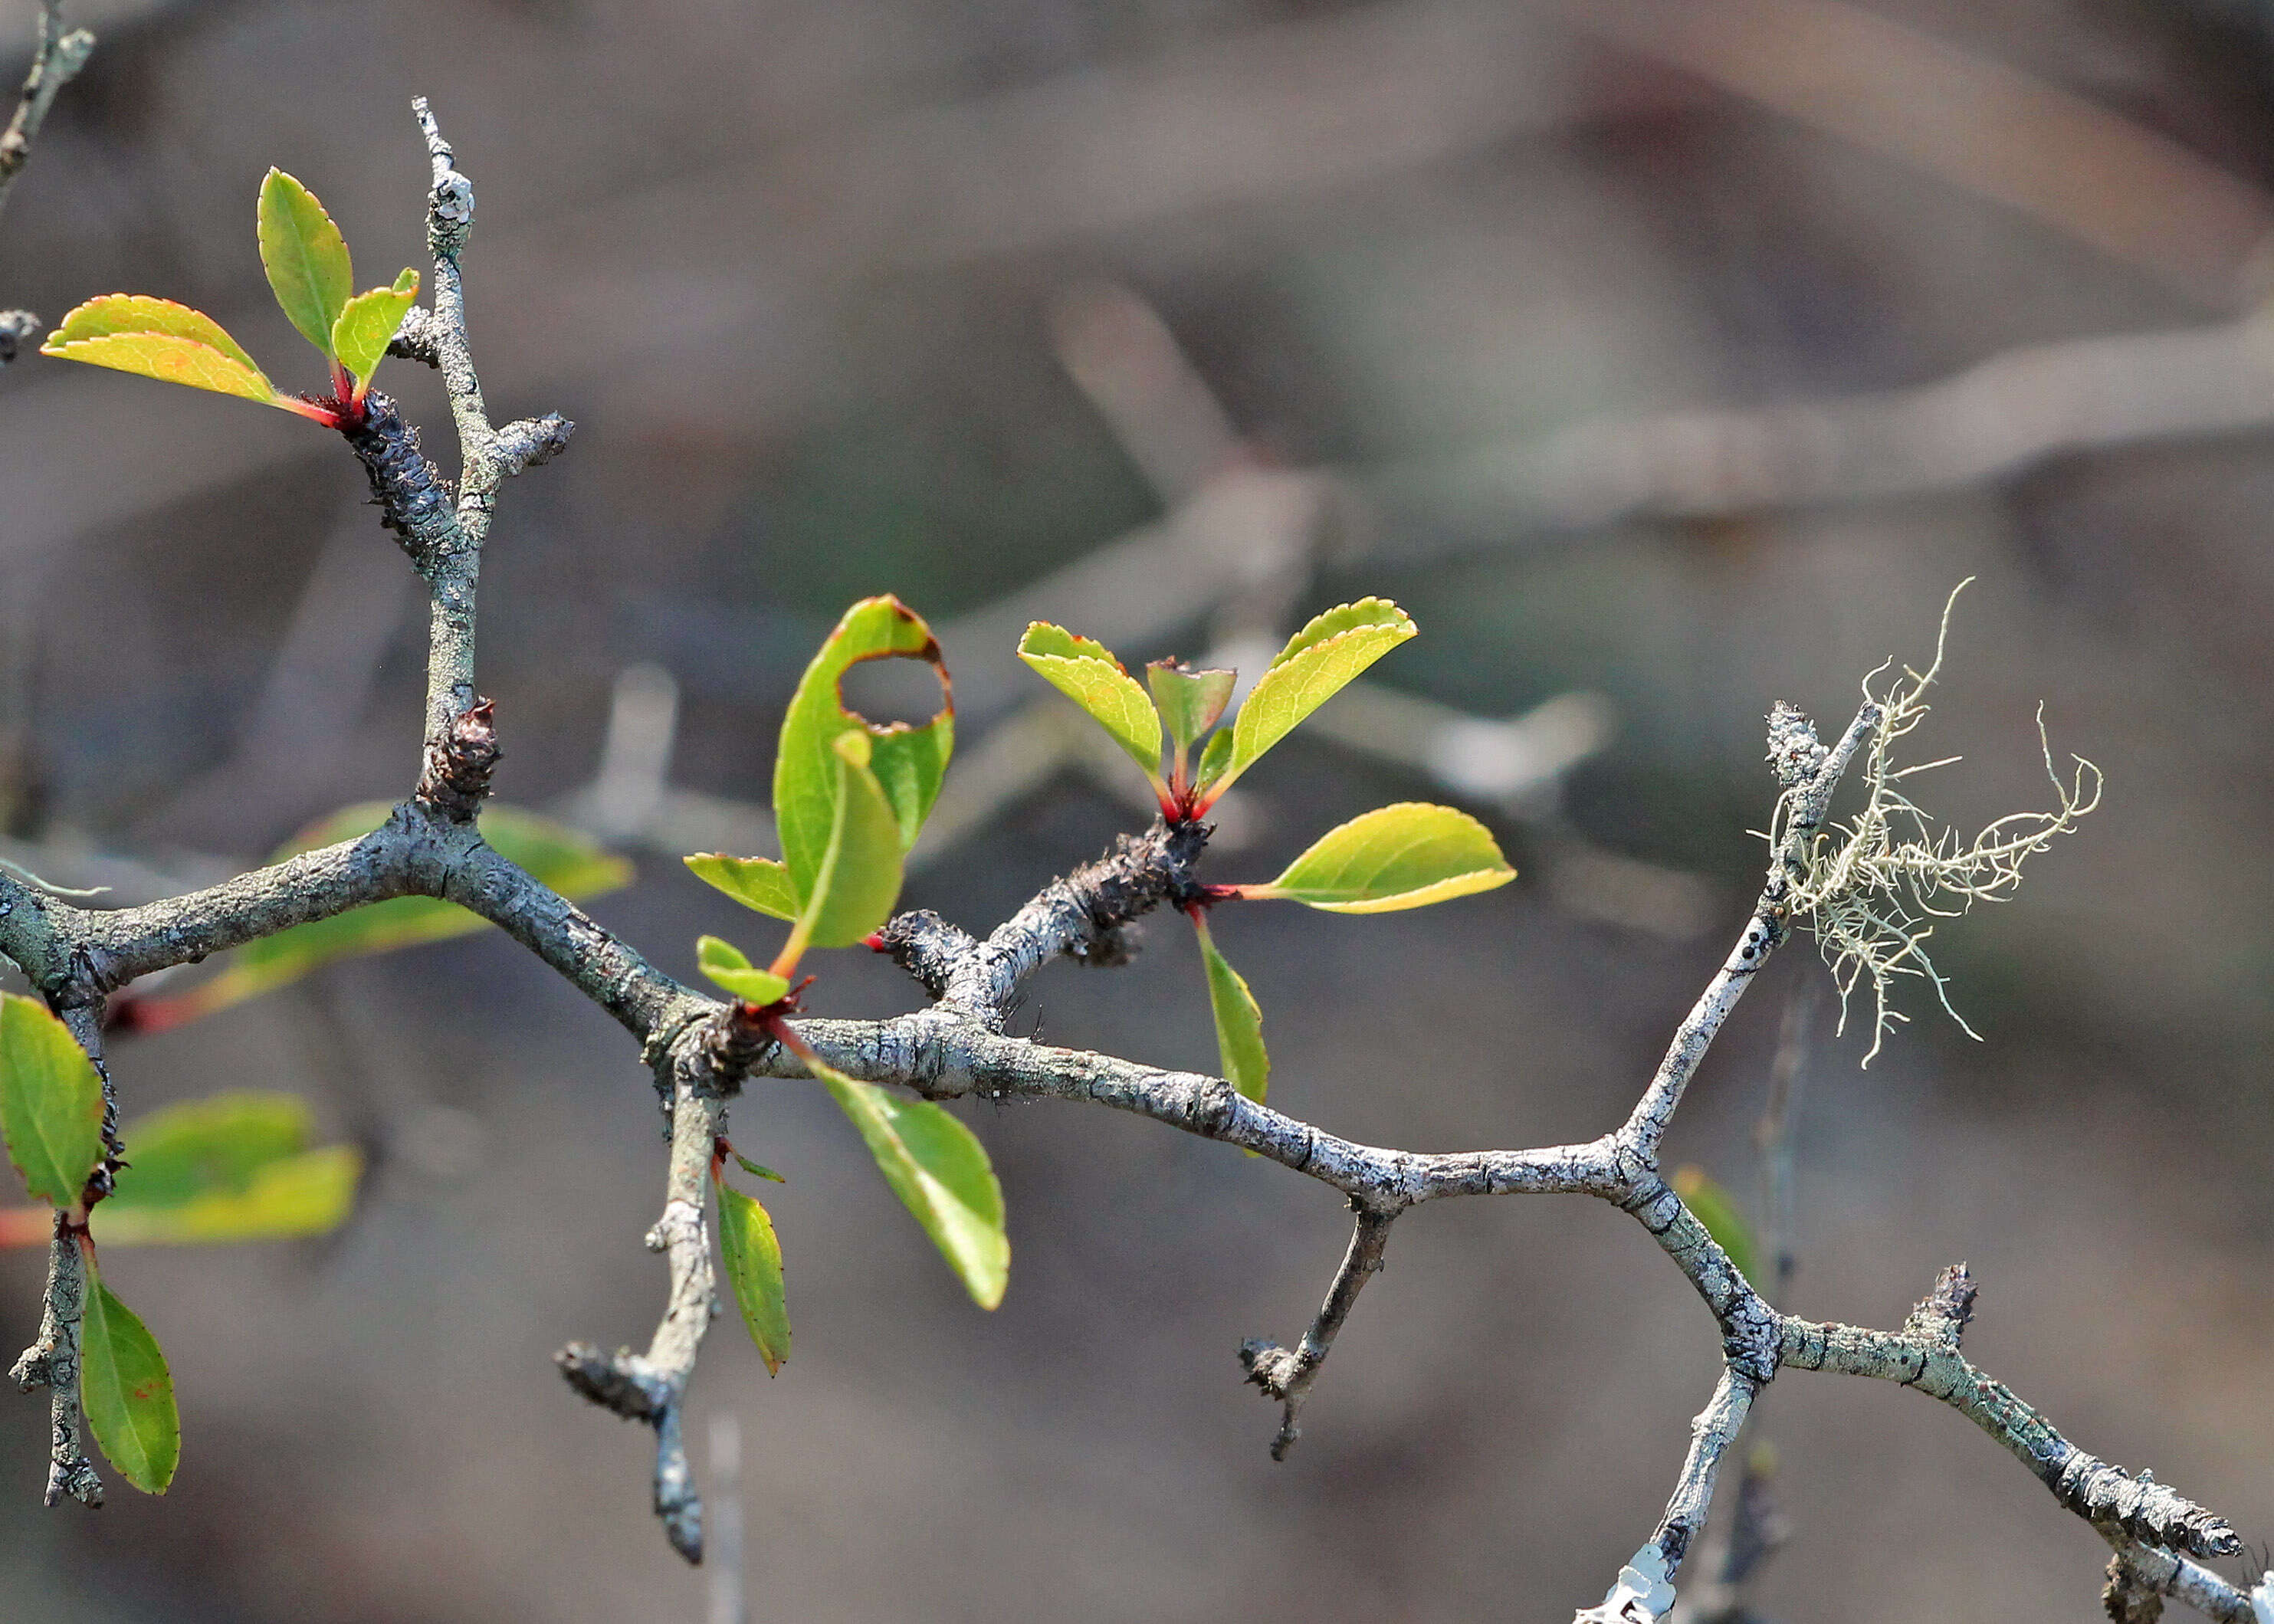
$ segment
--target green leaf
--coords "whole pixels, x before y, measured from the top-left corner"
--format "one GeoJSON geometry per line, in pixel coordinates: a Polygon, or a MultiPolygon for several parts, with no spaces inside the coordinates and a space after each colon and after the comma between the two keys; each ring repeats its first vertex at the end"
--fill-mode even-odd
{"type": "Polygon", "coordinates": [[[272,167],[263,182],[259,199],[258,233],[260,256],[276,300],[297,330],[328,359],[337,359],[333,342],[334,326],[353,293],[351,260],[342,235],[319,200],[297,178],[272,167]]]}
{"type": "Polygon", "coordinates": [[[161,333],[117,333],[61,343],[51,337],[43,346],[41,353],[292,410],[260,370],[215,346],[185,337],[161,333]]]}
{"type": "Polygon", "coordinates": [[[1270,1064],[1262,1038],[1261,1011],[1244,979],[1224,959],[1205,924],[1196,922],[1224,1077],[1240,1094],[1260,1104],[1265,1101],[1270,1064]]]}
{"type": "Polygon", "coordinates": [[[102,1153],[103,1090],[94,1065],[62,1022],[34,998],[0,994],[0,1135],[4,1135],[8,1154],[34,1196],[57,1208],[75,1207],[102,1153]]]}
{"type": "Polygon", "coordinates": [[[1156,785],[1158,781],[1163,747],[1163,721],[1146,692],[1103,645],[1047,622],[1035,621],[1028,626],[1018,647],[1019,657],[1096,720],[1156,785]]]}
{"type": "Polygon", "coordinates": [[[748,907],[784,921],[795,921],[802,908],[796,886],[784,863],[772,860],[737,858],[717,853],[689,855],[684,861],[689,868],[707,883],[748,907]]]}
{"type": "MultiPolygon", "coordinates": [[[[431,898],[406,897],[365,906],[328,919],[297,926],[241,948],[223,973],[177,999],[149,1001],[142,1014],[147,1026],[161,1026],[204,1015],[281,986],[342,957],[379,953],[486,929],[489,922],[454,904],[431,898]]],[[[479,831],[488,846],[565,898],[575,898],[614,890],[631,878],[631,865],[577,831],[527,811],[493,803],[480,813],[479,831]]],[[[273,861],[366,834],[379,827],[395,809],[386,803],[365,803],[343,809],[299,834],[274,855],[273,861]]]]}
{"type": "Polygon", "coordinates": [[[1202,786],[1218,794],[1306,717],[1393,647],[1414,635],[1417,628],[1401,609],[1386,600],[1370,598],[1331,610],[1317,617],[1295,635],[1259,679],[1235,716],[1231,729],[1232,744],[1213,778],[1203,778],[1202,786]]]}
{"type": "Polygon", "coordinates": [[[809,1055],[800,1055],[860,1132],[887,1183],[942,1253],[976,1304],[990,1311],[999,1304],[1006,1288],[1010,1253],[1000,1186],[983,1147],[967,1126],[935,1102],[906,1099],[846,1076],[809,1055]]]}
{"type": "Polygon", "coordinates": [[[418,295],[420,284],[419,273],[406,267],[391,288],[376,288],[351,297],[340,311],[331,328],[331,347],[340,364],[358,380],[358,397],[368,388],[370,379],[418,295]]]}
{"type": "Polygon", "coordinates": [[[1171,659],[1149,663],[1146,669],[1152,698],[1174,746],[1186,749],[1214,726],[1228,704],[1236,682],[1236,672],[1220,669],[1190,669],[1171,659]]]}
{"type": "Polygon", "coordinates": [[[154,297],[117,294],[91,298],[71,311],[48,336],[47,345],[51,348],[87,339],[121,335],[154,335],[176,336],[210,347],[258,376],[261,369],[232,336],[206,313],[176,302],[154,297]]]}
{"type": "Polygon", "coordinates": [[[131,1485],[148,1493],[163,1493],[174,1477],[179,1460],[180,1428],[171,1378],[160,1346],[141,1321],[100,1281],[89,1259],[89,1285],[82,1320],[81,1397],[87,1421],[109,1458],[131,1485]]]}
{"type": "Polygon", "coordinates": [[[305,1100],[292,1094],[260,1092],[229,1092],[161,1109],[125,1124],[121,1135],[129,1148],[129,1164],[118,1173],[113,1193],[95,1209],[100,1214],[131,1207],[178,1207],[212,1192],[242,1192],[262,1167],[305,1151],[312,1137],[312,1113],[305,1100]]]}
{"type": "Polygon", "coordinates": [[[758,1005],[771,1004],[787,996],[789,983],[786,978],[753,966],[742,951],[719,938],[707,935],[698,939],[698,965],[705,977],[739,999],[758,1005]]]}
{"type": "Polygon", "coordinates": [[[719,1203],[719,1238],[724,1266],[744,1322],[771,1374],[776,1373],[789,1356],[791,1335],[787,1312],[782,1264],[779,1244],[769,1215],[759,1201],[732,1188],[720,1180],[715,1182],[719,1203]]]}
{"type": "Polygon", "coordinates": [[[351,1214],[363,1166],[363,1154],[353,1145],[333,1145],[272,1161],[255,1169],[241,1190],[216,1189],[178,1206],[121,1206],[115,1198],[99,1204],[90,1214],[91,1234],[103,1245],[219,1244],[297,1238],[329,1233],[351,1214]]]}
{"type": "Polygon", "coordinates": [[[285,1094],[227,1093],[162,1109],[127,1124],[123,1132],[129,1155],[111,1196],[89,1214],[93,1235],[102,1244],[186,1244],[278,1239],[325,1233],[337,1227],[350,1213],[364,1161],[358,1149],[343,1144],[311,1150],[312,1115],[305,1101],[285,1094]]]}
{"type": "Polygon", "coordinates": [[[747,1173],[757,1177],[779,1184],[786,1184],[787,1179],[784,1176],[736,1152],[733,1154],[735,1161],[747,1173]]]}
{"type": "Polygon", "coordinates": [[[873,747],[868,765],[894,812],[901,849],[912,846],[937,797],[953,746],[953,707],[937,644],[921,618],[889,595],[864,599],[851,607],[807,668],[782,725],[774,776],[774,807],[786,867],[796,890],[799,913],[809,898],[832,837],[841,772],[833,741],[844,733],[861,732],[873,747]],[[843,704],[840,686],[844,672],[861,660],[909,657],[931,663],[942,681],[944,707],[921,727],[902,724],[880,728],[843,704]]]}
{"type": "MultiPolygon", "coordinates": [[[[839,763],[840,781],[830,835],[802,914],[790,938],[794,946],[840,947],[857,944],[886,922],[898,898],[904,868],[899,823],[870,764],[872,748],[865,730],[839,733],[832,744],[839,763]]],[[[796,953],[786,948],[784,958],[794,964],[796,953]]]]}
{"type": "Polygon", "coordinates": [[[1234,742],[1232,731],[1224,730],[1215,733],[1209,738],[1196,772],[1194,783],[1203,786],[1210,785],[1221,775],[1230,760],[1234,742]]]}
{"type": "Polygon", "coordinates": [[[1685,1166],[1677,1169],[1670,1181],[1676,1192],[1741,1274],[1750,1282],[1757,1282],[1757,1249],[1751,1230],[1736,1201],[1699,1167],[1685,1166]]]}
{"type": "Polygon", "coordinates": [[[1239,887],[1247,898],[1295,900],[1329,912],[1367,914],[1416,907],[1498,887],[1516,876],[1487,830],[1476,818],[1450,808],[1421,803],[1398,803],[1369,812],[1326,833],[1268,885],[1239,887]]]}

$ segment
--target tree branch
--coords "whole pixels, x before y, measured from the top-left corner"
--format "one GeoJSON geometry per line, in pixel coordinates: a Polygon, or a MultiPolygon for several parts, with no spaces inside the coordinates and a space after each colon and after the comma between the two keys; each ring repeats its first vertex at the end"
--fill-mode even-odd
{"type": "Polygon", "coordinates": [[[1296,1350],[1291,1351],[1264,1339],[1250,1339],[1239,1350],[1249,1380],[1284,1404],[1283,1423],[1270,1450],[1275,1460],[1283,1462],[1300,1435],[1299,1414],[1336,1337],[1367,1279],[1381,1270],[1389,1229],[1402,1208],[1375,1208],[1352,1200],[1358,1214],[1352,1240],[1322,1306],[1296,1350]]]}

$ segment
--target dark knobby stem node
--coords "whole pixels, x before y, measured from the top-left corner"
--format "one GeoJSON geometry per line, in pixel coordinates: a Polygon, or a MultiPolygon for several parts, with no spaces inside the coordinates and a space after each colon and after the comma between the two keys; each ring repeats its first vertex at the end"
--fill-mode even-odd
{"type": "Polygon", "coordinates": [[[495,731],[493,702],[482,698],[453,718],[443,736],[427,745],[424,771],[413,793],[416,799],[454,823],[472,822],[490,790],[493,772],[502,754],[495,731]]]}
{"type": "Polygon", "coordinates": [[[865,941],[874,951],[888,954],[898,966],[913,977],[935,999],[945,996],[958,968],[983,950],[980,942],[930,909],[899,914],[865,941]]]}
{"type": "Polygon", "coordinates": [[[1942,1269],[1931,1293],[1912,1309],[1901,1334],[1913,1338],[1939,1340],[1954,1350],[1961,1347],[1965,1328],[1970,1323],[1977,1289],[1964,1262],[1942,1269]]]}
{"type": "Polygon", "coordinates": [[[365,395],[361,420],[340,424],[342,433],[364,466],[375,504],[382,509],[382,522],[423,575],[431,574],[457,529],[449,485],[421,451],[418,432],[401,417],[390,397],[374,389],[365,395]]]}
{"type": "Polygon", "coordinates": [[[688,1064],[689,1086],[701,1098],[727,1098],[740,1094],[744,1079],[761,1068],[777,1045],[776,1022],[796,1004],[794,992],[789,998],[762,1007],[736,998],[701,1022],[693,1036],[688,1064]]]}

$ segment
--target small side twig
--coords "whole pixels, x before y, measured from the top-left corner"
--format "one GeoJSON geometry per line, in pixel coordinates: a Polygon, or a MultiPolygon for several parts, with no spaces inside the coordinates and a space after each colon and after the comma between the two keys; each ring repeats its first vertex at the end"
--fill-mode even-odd
{"type": "MultiPolygon", "coordinates": [[[[83,68],[95,43],[94,35],[83,29],[64,32],[63,0],[42,0],[34,55],[9,126],[0,136],[0,207],[4,207],[14,180],[28,161],[31,147],[59,91],[83,68]]],[[[13,361],[19,347],[37,335],[42,324],[30,311],[0,310],[0,366],[13,361]]]]}
{"type": "Polygon", "coordinates": [[[1357,1214],[1352,1237],[1321,1308],[1293,1351],[1262,1338],[1244,1342],[1239,1353],[1250,1381],[1284,1404],[1282,1425],[1271,1448],[1272,1459],[1284,1462],[1300,1434],[1299,1415],[1337,1336],[1368,1278],[1381,1270],[1389,1231],[1402,1208],[1378,1208],[1353,1201],[1357,1214]]]}

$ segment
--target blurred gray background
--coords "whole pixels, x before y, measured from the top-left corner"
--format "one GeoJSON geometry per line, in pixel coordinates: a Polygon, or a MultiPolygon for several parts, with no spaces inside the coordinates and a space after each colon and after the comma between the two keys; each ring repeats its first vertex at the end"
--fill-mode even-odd
{"type": "MultiPolygon", "coordinates": [[[[894,590],[941,626],[964,707],[956,796],[906,898],[980,930],[1143,815],[1009,656],[1029,612],[1108,633],[1126,658],[1254,647],[1348,596],[1395,596],[1423,632],[1244,783],[1213,876],[1261,878],[1331,822],[1392,798],[1453,799],[1490,818],[1525,878],[1440,910],[1361,920],[1243,908],[1216,928],[1265,1009],[1276,1105],[1367,1141],[1439,1149],[1590,1138],[1620,1118],[1743,915],[1771,801],[1759,718],[1781,696],[1838,726],[1881,659],[1926,658],[1945,594],[1971,574],[1922,757],[1963,753],[1921,797],[1963,824],[2043,801],[2032,714],[2108,773],[2106,803],[2023,890],[1935,936],[1978,1046],[1925,1006],[1866,1073],[1858,1032],[1811,1046],[1800,1126],[1795,1311],[1892,1327],[1945,1263],[1968,1259],[1984,1290],[1969,1350],[2078,1440],[2274,1538],[2274,1207],[2268,1110],[2274,329],[2259,312],[2274,206],[2274,16],[2255,0],[1575,2],[897,0],[246,4],[87,6],[102,44],[56,109],[0,229],[0,295],[49,319],[101,291],[162,293],[214,312],[290,387],[321,382],[261,284],[252,199],[272,162],[324,197],[374,283],[423,259],[425,165],[406,101],[428,94],[478,190],[470,320],[493,414],[574,417],[573,450],[509,489],[490,548],[480,663],[508,742],[500,794],[604,831],[641,869],[592,911],[681,975],[699,932],[772,939],[674,861],[708,845],[760,853],[774,728],[798,669],[849,598],[894,590]]],[[[968,1109],[1006,1185],[1015,1267],[1000,1311],[973,1310],[817,1094],[775,1083],[736,1109],[736,1143],[777,1168],[796,1357],[772,1382],[731,1316],[712,1335],[691,1400],[698,1469],[713,1416],[740,1423],[751,1616],[762,1620],[1568,1618],[1649,1531],[1717,1366],[1713,1324],[1634,1225],[1582,1200],[1451,1202],[1409,1216],[1327,1369],[1288,1463],[1232,1357],[1242,1337],[1299,1334],[1347,1238],[1338,1202],[1274,1166],[1096,1110],[968,1109]]],[[[701,1620],[708,1601],[647,1515],[648,1439],[573,1398],[547,1361],[563,1340],[644,1342],[663,1281],[641,1244],[662,1178],[651,1094],[622,1034],[526,955],[480,936],[360,963],[115,1053],[129,1112],[233,1086],[297,1090],[375,1159],[363,1210],[327,1243],[105,1258],[172,1357],[186,1441],[170,1493],[42,1512],[41,1402],[0,1406],[0,1617],[56,1620],[701,1620]]],[[[341,447],[286,415],[29,357],[0,376],[7,853],[132,900],[247,867],[313,815],[403,790],[415,770],[424,615],[341,447]]],[[[2105,1549],[1962,1417],[1900,1389],[1794,1372],[1758,1408],[1795,1535],[1756,1592],[1781,1620],[2091,1618],[2105,1549]]],[[[1017,1027],[1155,1062],[1215,1069],[1189,933],[1156,921],[1133,968],[1045,973],[1017,1027]]],[[[1765,976],[1701,1073],[1668,1148],[1745,1196],[1782,1003],[1820,970],[1803,946],[1765,976]]],[[[820,964],[819,1011],[888,1014],[915,996],[885,965],[851,952],[820,964]]],[[[0,1257],[0,1342],[35,1329],[39,1259],[0,1257]]],[[[397,362],[381,381],[448,448],[433,379],[397,362]]],[[[31,7],[10,4],[0,67],[28,58],[31,7]]]]}

